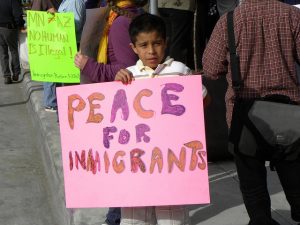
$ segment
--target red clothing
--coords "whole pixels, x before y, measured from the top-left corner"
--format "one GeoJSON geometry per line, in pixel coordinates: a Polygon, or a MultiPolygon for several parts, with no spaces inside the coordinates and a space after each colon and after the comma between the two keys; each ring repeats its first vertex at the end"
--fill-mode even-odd
{"type": "MultiPolygon", "coordinates": [[[[234,19],[235,39],[237,48],[237,52],[240,57],[240,65],[241,75],[244,85],[240,95],[242,98],[261,97],[270,94],[280,94],[289,96],[294,101],[300,102],[300,90],[297,79],[295,62],[300,62],[300,9],[280,2],[276,0],[246,0],[234,10],[234,19]]],[[[229,60],[229,56],[227,30],[227,20],[225,14],[217,23],[204,53],[203,60],[203,67],[205,75],[214,79],[227,74],[227,79],[229,86],[226,94],[227,116],[227,122],[230,124],[234,98],[229,60]]]]}

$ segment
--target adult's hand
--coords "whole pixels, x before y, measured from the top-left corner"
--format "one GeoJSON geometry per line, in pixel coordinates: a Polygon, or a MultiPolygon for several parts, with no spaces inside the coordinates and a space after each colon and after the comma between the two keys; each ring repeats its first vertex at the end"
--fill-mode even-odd
{"type": "Polygon", "coordinates": [[[27,33],[27,28],[23,27],[21,27],[20,30],[21,33],[27,33]]]}
{"type": "Polygon", "coordinates": [[[88,56],[84,55],[79,52],[75,55],[75,61],[74,59],[75,66],[81,70],[84,68],[88,60],[88,56]]]}
{"type": "Polygon", "coordinates": [[[52,14],[56,13],[58,11],[56,9],[52,7],[53,8],[50,8],[46,11],[52,14]]]}
{"type": "Polygon", "coordinates": [[[124,84],[132,83],[131,82],[133,79],[134,81],[134,78],[132,74],[129,70],[125,69],[122,69],[118,71],[115,77],[115,81],[120,81],[124,84]]]}

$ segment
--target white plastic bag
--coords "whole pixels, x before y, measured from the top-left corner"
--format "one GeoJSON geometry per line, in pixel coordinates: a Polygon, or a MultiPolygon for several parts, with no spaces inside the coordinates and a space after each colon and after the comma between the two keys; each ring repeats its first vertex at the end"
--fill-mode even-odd
{"type": "Polygon", "coordinates": [[[21,33],[20,31],[19,36],[19,55],[21,67],[24,69],[29,69],[28,53],[27,42],[27,33],[21,33]]]}

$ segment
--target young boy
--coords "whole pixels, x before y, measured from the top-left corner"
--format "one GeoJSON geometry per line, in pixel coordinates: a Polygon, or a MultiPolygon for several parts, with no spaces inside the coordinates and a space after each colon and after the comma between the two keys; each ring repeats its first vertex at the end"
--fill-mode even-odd
{"type": "MultiPolygon", "coordinates": [[[[165,25],[163,21],[160,17],[151,15],[146,13],[139,16],[134,19],[131,24],[129,28],[129,32],[132,43],[130,44],[134,52],[138,55],[139,59],[135,65],[127,68],[128,69],[122,69],[116,74],[115,79],[117,81],[121,81],[125,84],[130,83],[132,80],[142,78],[151,78],[163,76],[186,75],[191,74],[191,71],[187,66],[180,62],[176,61],[170,57],[165,58],[165,50],[167,45],[166,40],[166,30],[165,25]]],[[[202,86],[203,99],[206,100],[207,92],[205,86],[202,86]]]]}
{"type": "MultiPolygon", "coordinates": [[[[133,80],[139,78],[150,78],[171,75],[184,75],[191,74],[191,70],[181,62],[174,61],[172,58],[165,58],[166,40],[166,30],[164,22],[160,17],[149,14],[144,14],[135,18],[131,23],[129,29],[129,33],[131,40],[131,46],[134,52],[138,55],[139,59],[135,65],[127,68],[128,69],[122,69],[115,75],[115,80],[121,81],[125,84],[129,83],[133,80]]],[[[156,225],[166,224],[181,225],[190,225],[188,211],[185,206],[153,206],[151,207],[137,207],[121,208],[121,225],[130,224],[147,225],[145,224],[156,225]]],[[[203,96],[206,96],[206,90],[203,85],[203,96]]]]}

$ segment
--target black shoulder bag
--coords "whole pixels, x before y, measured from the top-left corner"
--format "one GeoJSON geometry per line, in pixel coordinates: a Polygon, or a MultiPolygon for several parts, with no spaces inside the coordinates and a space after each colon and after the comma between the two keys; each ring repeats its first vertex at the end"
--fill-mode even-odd
{"type": "Polygon", "coordinates": [[[235,153],[239,153],[254,157],[258,157],[270,161],[270,167],[273,171],[275,165],[281,160],[296,160],[300,155],[300,106],[291,101],[289,97],[281,95],[270,95],[262,98],[250,99],[246,99],[240,98],[239,93],[243,86],[240,71],[239,57],[236,52],[234,32],[233,11],[227,13],[228,42],[230,53],[230,63],[232,74],[232,84],[236,97],[233,110],[231,126],[229,137],[229,142],[233,143],[235,153]]]}

